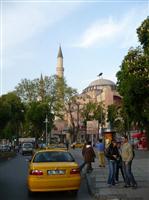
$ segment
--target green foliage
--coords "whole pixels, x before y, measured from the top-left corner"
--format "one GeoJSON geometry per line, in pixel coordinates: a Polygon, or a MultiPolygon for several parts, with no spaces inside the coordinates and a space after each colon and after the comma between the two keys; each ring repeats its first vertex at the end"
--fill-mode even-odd
{"type": "Polygon", "coordinates": [[[7,95],[3,95],[0,99],[0,129],[2,134],[0,137],[8,138],[12,138],[14,135],[18,135],[20,130],[21,123],[22,123],[24,119],[24,115],[23,110],[24,112],[24,107],[22,103],[21,104],[21,99],[14,93],[8,93],[7,95]]]}
{"type": "Polygon", "coordinates": [[[84,120],[84,124],[86,127],[87,121],[96,120],[100,123],[103,124],[104,124],[105,116],[104,110],[102,105],[96,102],[90,102],[84,105],[82,110],[81,113],[82,116],[84,120]]]}
{"type": "Polygon", "coordinates": [[[116,127],[116,123],[118,116],[118,107],[116,105],[112,104],[113,105],[109,105],[108,108],[108,113],[107,120],[110,124],[111,129],[115,129],[116,127]]]}
{"type": "Polygon", "coordinates": [[[131,48],[128,53],[125,57],[120,67],[120,71],[117,72],[117,80],[118,80],[117,84],[119,93],[123,96],[123,106],[125,111],[125,115],[128,121],[128,123],[133,122],[133,124],[137,124],[137,125],[141,130],[143,129],[147,131],[147,132],[149,136],[149,50],[149,18],[147,18],[141,25],[137,30],[138,36],[143,48],[139,47],[135,49],[131,48]]]}
{"type": "Polygon", "coordinates": [[[143,47],[145,53],[149,55],[149,15],[142,23],[141,25],[137,30],[138,37],[140,42],[143,47]]]}
{"type": "Polygon", "coordinates": [[[56,116],[60,118],[63,118],[66,107],[67,102],[69,101],[76,92],[76,90],[75,90],[70,87],[68,87],[64,78],[60,78],[54,75],[49,77],[47,76],[44,77],[41,75],[40,79],[28,80],[25,79],[21,81],[21,82],[16,88],[16,92],[20,97],[25,104],[26,106],[26,114],[24,126],[24,131],[26,136],[40,137],[41,135],[45,133],[45,123],[44,123],[46,115],[48,116],[48,131],[50,132],[52,127],[53,127],[54,116],[56,116]]]}
{"type": "Polygon", "coordinates": [[[125,57],[123,62],[121,66],[121,70],[117,73],[118,83],[118,88],[120,93],[123,97],[124,104],[126,108],[127,112],[129,112],[129,114],[130,118],[136,122],[140,122],[140,125],[144,119],[146,111],[148,114],[149,104],[149,63],[149,59],[144,55],[143,54],[140,49],[132,49],[127,53],[129,54],[125,57]]]}
{"type": "Polygon", "coordinates": [[[42,135],[45,131],[45,119],[47,115],[48,123],[48,131],[50,131],[53,126],[54,116],[51,112],[51,111],[49,107],[48,103],[42,102],[32,102],[28,108],[27,110],[26,117],[26,121],[29,122],[29,127],[28,127],[30,131],[30,136],[38,138],[38,137],[42,136],[42,135]]]}

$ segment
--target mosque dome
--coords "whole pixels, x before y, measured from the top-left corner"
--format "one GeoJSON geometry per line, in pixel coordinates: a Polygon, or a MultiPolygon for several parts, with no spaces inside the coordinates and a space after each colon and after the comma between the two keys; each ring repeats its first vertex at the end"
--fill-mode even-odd
{"type": "Polygon", "coordinates": [[[113,81],[101,78],[96,80],[95,80],[90,83],[88,87],[83,90],[83,93],[90,92],[88,91],[100,90],[105,87],[109,87],[113,90],[117,89],[116,88],[116,85],[113,81]]]}
{"type": "Polygon", "coordinates": [[[100,78],[102,79],[98,79],[94,81],[89,84],[89,87],[94,86],[115,86],[115,83],[110,80],[104,79],[100,78]]]}

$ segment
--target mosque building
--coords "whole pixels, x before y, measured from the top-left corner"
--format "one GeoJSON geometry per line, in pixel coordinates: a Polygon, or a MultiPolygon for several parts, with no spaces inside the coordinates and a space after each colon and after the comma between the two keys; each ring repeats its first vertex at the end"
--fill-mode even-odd
{"type": "MultiPolygon", "coordinates": [[[[77,100],[78,104],[76,105],[76,109],[74,109],[73,118],[74,116],[74,122],[76,126],[78,122],[78,117],[81,122],[81,116],[78,116],[78,115],[77,111],[83,107],[83,105],[91,101],[94,102],[102,103],[103,106],[104,104],[104,109],[107,110],[108,106],[112,104],[114,104],[119,105],[121,102],[121,97],[117,91],[116,89],[116,85],[113,81],[106,79],[105,80],[102,76],[102,73],[100,73],[98,79],[91,82],[82,92],[82,93],[77,96],[77,100]]],[[[64,77],[63,57],[61,46],[60,45],[58,52],[57,60],[56,75],[61,78],[64,77]]],[[[67,126],[69,126],[70,120],[68,116],[67,123],[68,123],[67,126]]],[[[61,127],[64,128],[64,125],[61,124],[61,127]]],[[[107,125],[105,122],[105,129],[107,125]]]]}

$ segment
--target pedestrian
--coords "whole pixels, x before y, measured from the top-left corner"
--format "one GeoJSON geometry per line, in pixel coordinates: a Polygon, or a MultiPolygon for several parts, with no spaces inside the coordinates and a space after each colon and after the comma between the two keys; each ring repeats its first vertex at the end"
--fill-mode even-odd
{"type": "Polygon", "coordinates": [[[115,181],[116,169],[116,161],[119,156],[118,147],[117,149],[116,141],[114,140],[112,140],[110,145],[109,146],[106,151],[106,156],[108,159],[108,163],[109,171],[108,180],[107,182],[109,186],[115,185],[115,181]]]}
{"type": "Polygon", "coordinates": [[[104,154],[105,146],[101,138],[100,140],[99,138],[99,142],[96,143],[95,148],[97,149],[99,162],[99,167],[105,167],[105,155],[104,154]]]}
{"type": "Polygon", "coordinates": [[[123,178],[123,179],[125,183],[125,179],[124,172],[122,163],[121,150],[121,142],[117,142],[117,146],[119,154],[118,158],[117,156],[116,165],[116,169],[115,180],[117,184],[119,181],[119,171],[121,171],[121,174],[123,178]]]}
{"type": "Polygon", "coordinates": [[[92,162],[94,162],[96,156],[93,148],[91,145],[91,144],[90,140],[89,142],[86,143],[88,144],[85,144],[82,150],[82,154],[84,158],[84,163],[80,166],[80,170],[82,170],[85,165],[87,165],[87,173],[91,172],[93,170],[92,166],[92,162]]]}
{"type": "Polygon", "coordinates": [[[69,149],[69,142],[70,141],[66,140],[66,144],[67,152],[69,149]]]}
{"type": "Polygon", "coordinates": [[[124,140],[122,147],[122,152],[121,157],[122,155],[123,168],[125,176],[125,183],[124,187],[131,187],[135,189],[136,187],[137,189],[137,183],[132,172],[132,163],[134,156],[134,151],[132,146],[128,141],[128,137],[126,136],[125,135],[124,140]]]}

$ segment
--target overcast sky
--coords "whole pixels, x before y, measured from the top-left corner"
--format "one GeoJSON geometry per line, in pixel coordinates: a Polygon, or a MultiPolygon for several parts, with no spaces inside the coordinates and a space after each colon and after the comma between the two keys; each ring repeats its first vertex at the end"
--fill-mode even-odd
{"type": "Polygon", "coordinates": [[[97,75],[101,72],[103,73],[103,78],[116,82],[116,74],[123,59],[131,46],[135,47],[139,45],[136,30],[141,24],[144,19],[146,19],[149,14],[149,1],[145,0],[135,1],[136,0],[114,1],[110,0],[98,1],[45,1],[19,0],[13,1],[1,0],[1,32],[0,30],[1,38],[1,52],[0,56],[1,60],[0,81],[0,91],[2,95],[13,90],[21,81],[21,80],[26,78],[32,80],[40,77],[41,74],[50,76],[56,73],[57,54],[58,52],[59,44],[61,44],[64,59],[65,77],[69,86],[76,88],[80,92],[91,83],[90,82],[97,79],[97,75]]]}

